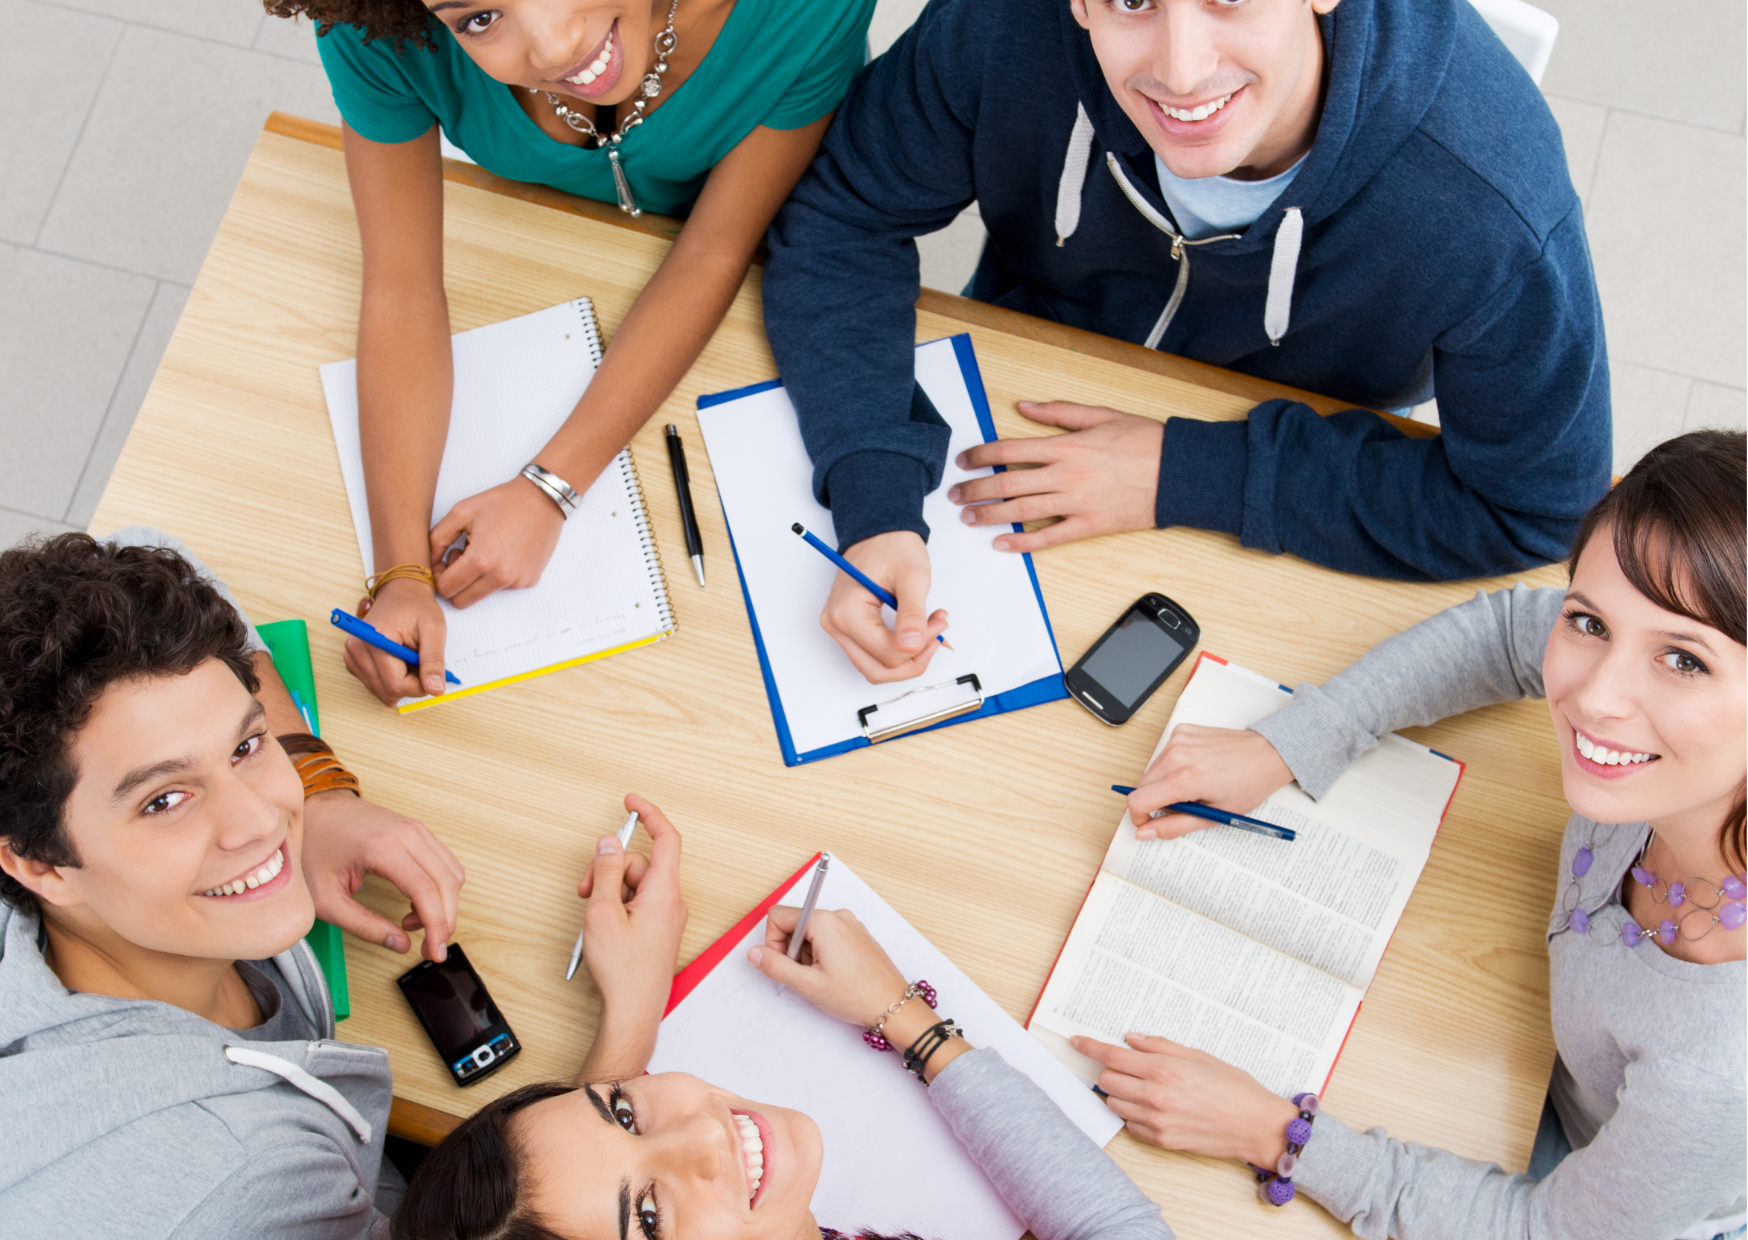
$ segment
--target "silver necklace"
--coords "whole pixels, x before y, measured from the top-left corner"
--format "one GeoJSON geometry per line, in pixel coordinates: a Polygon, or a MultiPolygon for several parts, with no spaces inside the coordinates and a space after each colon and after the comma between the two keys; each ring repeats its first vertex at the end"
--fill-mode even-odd
{"type": "Polygon", "coordinates": [[[553,107],[558,118],[570,128],[593,139],[596,149],[606,148],[620,209],[635,218],[643,213],[635,202],[622,163],[620,147],[629,131],[642,124],[646,110],[661,93],[664,85],[663,76],[669,67],[669,58],[678,46],[674,25],[679,0],[672,0],[665,27],[653,38],[656,57],[652,71],[644,75],[630,112],[611,134],[602,135],[591,118],[570,108],[555,93],[530,86],[529,93],[542,93],[553,107]]]}

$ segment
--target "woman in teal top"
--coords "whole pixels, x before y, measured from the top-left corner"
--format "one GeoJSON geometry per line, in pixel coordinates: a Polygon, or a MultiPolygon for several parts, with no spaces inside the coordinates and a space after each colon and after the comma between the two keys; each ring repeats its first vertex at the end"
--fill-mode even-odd
{"type": "Polygon", "coordinates": [[[344,146],[364,255],[357,366],[361,431],[377,575],[397,570],[378,586],[369,614],[375,628],[421,653],[419,678],[399,660],[349,639],[346,666],[384,702],[442,691],[445,624],[437,594],[465,607],[497,590],[536,584],[560,535],[568,488],[581,493],[668,395],[698,355],[728,307],[775,212],[804,171],[863,58],[871,0],[265,0],[273,15],[307,14],[320,25],[318,46],[344,123],[344,146]],[[438,128],[478,164],[499,175],[641,210],[686,216],[681,234],[617,331],[594,379],[566,422],[522,473],[460,503],[430,526],[453,386],[442,265],[442,184],[438,128]],[[466,548],[445,565],[441,554],[465,532],[466,548]]]}

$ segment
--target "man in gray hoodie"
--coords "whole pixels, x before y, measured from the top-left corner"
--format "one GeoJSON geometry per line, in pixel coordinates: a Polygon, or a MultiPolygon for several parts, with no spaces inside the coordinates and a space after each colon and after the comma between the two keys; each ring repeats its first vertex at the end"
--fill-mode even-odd
{"type": "Polygon", "coordinates": [[[0,1235],[18,1236],[232,1237],[242,1235],[350,1238],[383,1235],[391,1199],[379,1185],[392,1078],[384,1050],[337,1042],[326,980],[304,938],[316,911],[305,875],[304,785],[262,705],[252,631],[227,595],[189,558],[166,546],[129,546],[70,535],[0,554],[0,1069],[0,1235]]]}

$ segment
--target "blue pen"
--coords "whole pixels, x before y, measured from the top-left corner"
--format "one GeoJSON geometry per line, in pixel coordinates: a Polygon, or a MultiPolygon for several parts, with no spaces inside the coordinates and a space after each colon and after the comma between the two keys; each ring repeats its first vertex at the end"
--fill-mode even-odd
{"type": "MultiPolygon", "coordinates": [[[[356,637],[374,647],[401,659],[407,664],[410,671],[416,671],[419,665],[419,657],[417,652],[384,636],[371,625],[339,608],[334,608],[330,616],[331,623],[350,635],[356,637]]],[[[446,681],[457,686],[462,684],[454,674],[445,670],[446,681]]]]}
{"type": "MultiPolygon", "coordinates": [[[[1258,819],[1193,802],[1178,802],[1151,813],[1149,817],[1158,818],[1169,812],[1180,813],[1289,842],[1296,839],[1296,831],[1258,819]]],[[[1134,791],[1134,787],[1112,785],[1111,790],[1125,796],[1134,791]]]]}
{"type": "MultiPolygon", "coordinates": [[[[870,592],[882,603],[896,612],[898,604],[896,597],[861,572],[828,545],[798,523],[792,523],[792,531],[817,550],[841,570],[870,592]]],[[[935,639],[949,650],[954,649],[940,633],[935,639]]]]}

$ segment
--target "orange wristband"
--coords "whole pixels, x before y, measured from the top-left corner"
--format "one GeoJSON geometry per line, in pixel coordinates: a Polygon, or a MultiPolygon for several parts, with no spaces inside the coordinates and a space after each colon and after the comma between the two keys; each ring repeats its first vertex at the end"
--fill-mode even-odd
{"type": "Polygon", "coordinates": [[[403,563],[368,577],[365,582],[365,587],[370,598],[374,602],[379,590],[390,581],[409,578],[421,580],[435,591],[435,578],[432,569],[424,565],[415,563],[403,563]]]}
{"type": "Polygon", "coordinates": [[[360,783],[356,776],[346,769],[326,743],[310,733],[291,733],[278,737],[279,742],[291,758],[303,784],[305,799],[319,793],[342,788],[361,797],[360,783]]]}

